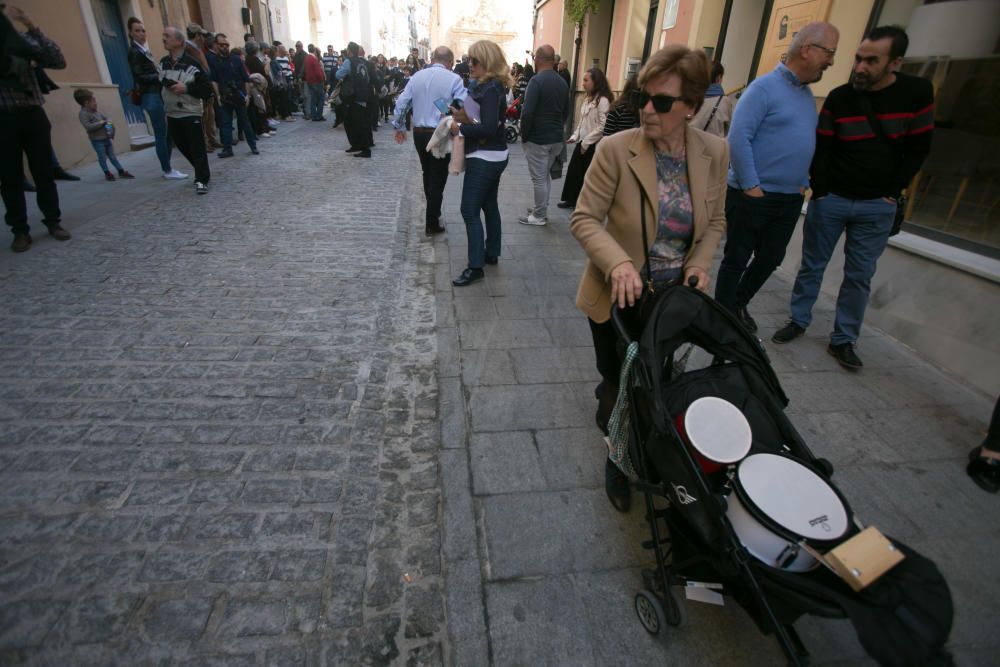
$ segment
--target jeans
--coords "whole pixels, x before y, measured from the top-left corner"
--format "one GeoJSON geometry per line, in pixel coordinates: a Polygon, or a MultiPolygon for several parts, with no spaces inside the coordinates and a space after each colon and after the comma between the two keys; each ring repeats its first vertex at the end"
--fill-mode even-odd
{"type": "Polygon", "coordinates": [[[108,173],[108,160],[120,172],[125,171],[124,167],[120,164],[115,155],[112,140],[108,139],[102,139],[100,140],[91,140],[91,143],[97,155],[100,166],[103,172],[108,173]]]}
{"type": "Polygon", "coordinates": [[[791,194],[766,192],[762,198],[753,198],[730,186],[727,191],[726,202],[727,236],[723,258],[719,270],[715,295],[716,300],[732,312],[747,305],[782,261],[801,211],[803,196],[797,193],[791,194]]]}
{"type": "Polygon", "coordinates": [[[141,105],[143,109],[149,116],[155,139],[155,149],[162,173],[168,173],[172,171],[170,162],[171,148],[167,136],[165,112],[161,94],[157,92],[147,92],[141,96],[141,105]]]}
{"type": "Polygon", "coordinates": [[[539,144],[524,142],[523,148],[533,187],[534,200],[532,213],[536,218],[547,219],[547,209],[551,188],[550,170],[564,147],[564,143],[548,144],[539,144]]]}
{"type": "Polygon", "coordinates": [[[198,116],[167,117],[168,135],[181,154],[185,157],[195,170],[195,181],[207,185],[210,179],[210,171],[202,124],[202,118],[198,116]]]}
{"type": "Polygon", "coordinates": [[[0,190],[5,208],[5,220],[15,234],[28,233],[27,212],[24,190],[23,156],[27,158],[28,165],[36,188],[36,201],[44,216],[43,222],[48,226],[59,224],[61,216],[58,194],[54,178],[51,139],[51,126],[42,107],[34,106],[14,111],[0,111],[0,190]]]}
{"type": "Polygon", "coordinates": [[[232,136],[233,126],[232,128],[233,114],[235,112],[238,124],[241,131],[245,137],[249,146],[252,150],[256,150],[256,135],[249,121],[246,107],[242,102],[234,106],[222,103],[219,107],[221,122],[221,130],[223,150],[232,152],[233,143],[232,136]]]}
{"type": "Polygon", "coordinates": [[[324,84],[320,83],[311,83],[307,85],[310,113],[309,114],[313,120],[318,120],[322,118],[325,98],[324,84]]]}
{"type": "Polygon", "coordinates": [[[432,135],[431,131],[426,131],[421,127],[413,134],[414,144],[420,160],[423,178],[423,188],[426,200],[425,226],[429,229],[439,227],[443,195],[446,186],[450,157],[437,158],[426,150],[427,145],[432,135]]]}
{"type": "Polygon", "coordinates": [[[790,307],[792,321],[804,329],[811,323],[811,310],[818,296],[826,266],[842,233],[846,233],[844,274],[837,300],[834,330],[830,339],[832,345],[857,342],[869,297],[871,280],[876,270],[877,260],[885,249],[895,216],[896,204],[883,199],[851,200],[832,194],[809,203],[803,235],[802,263],[793,288],[790,307]]]}
{"type": "Polygon", "coordinates": [[[485,262],[485,255],[499,258],[501,250],[501,220],[498,202],[498,191],[500,178],[508,163],[506,159],[501,162],[492,162],[470,156],[466,161],[466,169],[461,200],[461,213],[466,225],[468,244],[468,268],[481,269],[485,262]],[[484,240],[483,222],[480,217],[480,210],[485,214],[485,243],[484,240]]]}

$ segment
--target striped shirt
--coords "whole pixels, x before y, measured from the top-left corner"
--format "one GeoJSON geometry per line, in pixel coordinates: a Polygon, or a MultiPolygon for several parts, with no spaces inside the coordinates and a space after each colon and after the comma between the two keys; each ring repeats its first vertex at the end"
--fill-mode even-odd
{"type": "MultiPolygon", "coordinates": [[[[44,105],[44,99],[37,78],[34,65],[25,58],[10,58],[11,68],[15,73],[17,83],[7,83],[0,87],[0,111],[11,111],[44,105]]],[[[41,33],[39,29],[35,28],[28,32],[19,34],[32,49],[32,58],[36,66],[48,69],[65,69],[66,61],[58,45],[41,33]]]]}
{"type": "Polygon", "coordinates": [[[603,136],[609,136],[625,130],[639,127],[640,123],[638,115],[628,103],[624,103],[614,105],[607,115],[603,131],[603,136]]]}
{"type": "Polygon", "coordinates": [[[849,83],[834,89],[825,100],[816,130],[817,146],[810,173],[814,199],[831,192],[849,199],[876,199],[880,197],[897,197],[917,173],[929,152],[934,125],[934,108],[933,89],[930,82],[918,77],[897,73],[895,82],[882,90],[871,92],[858,92],[849,83]],[[860,99],[862,95],[868,98],[872,112],[887,140],[880,139],[873,129],[860,99]]]}
{"type": "Polygon", "coordinates": [[[286,80],[290,80],[292,77],[292,71],[290,62],[287,56],[276,56],[274,60],[286,80]]]}

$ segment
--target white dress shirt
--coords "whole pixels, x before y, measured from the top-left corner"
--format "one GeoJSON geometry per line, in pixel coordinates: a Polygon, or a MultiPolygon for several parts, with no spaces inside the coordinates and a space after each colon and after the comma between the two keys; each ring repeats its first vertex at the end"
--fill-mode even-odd
{"type": "Polygon", "coordinates": [[[405,116],[409,109],[413,109],[413,127],[433,128],[437,127],[443,115],[435,105],[435,100],[444,99],[450,106],[453,99],[465,100],[467,93],[461,77],[437,62],[415,73],[397,99],[395,115],[392,124],[398,130],[405,131],[405,116]]]}

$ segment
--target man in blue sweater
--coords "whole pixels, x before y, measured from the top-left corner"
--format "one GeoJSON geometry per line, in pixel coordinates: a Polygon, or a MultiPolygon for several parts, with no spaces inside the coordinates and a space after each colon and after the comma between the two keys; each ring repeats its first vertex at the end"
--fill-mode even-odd
{"type": "Polygon", "coordinates": [[[833,64],[840,32],[826,21],[806,24],[793,38],[785,60],[769,73],[753,81],[741,97],[734,114],[728,138],[731,154],[726,203],[727,238],[714,298],[736,315],[750,332],[757,332],[757,326],[747,309],[748,304],[782,260],[800,214],[814,151],[817,116],[815,99],[808,85],[819,80],[824,70],[833,64]]]}

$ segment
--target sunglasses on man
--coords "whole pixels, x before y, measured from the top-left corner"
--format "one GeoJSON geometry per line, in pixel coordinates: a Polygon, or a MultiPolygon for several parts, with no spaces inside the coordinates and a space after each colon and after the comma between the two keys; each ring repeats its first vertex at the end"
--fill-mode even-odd
{"type": "Polygon", "coordinates": [[[633,91],[631,94],[631,101],[637,110],[643,109],[652,100],[654,110],[658,113],[667,113],[671,110],[674,103],[678,101],[684,101],[684,97],[678,97],[667,95],[650,95],[644,91],[633,91]]]}

